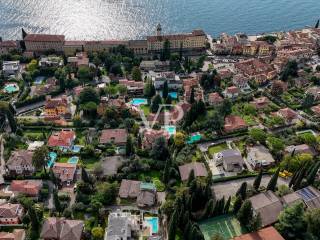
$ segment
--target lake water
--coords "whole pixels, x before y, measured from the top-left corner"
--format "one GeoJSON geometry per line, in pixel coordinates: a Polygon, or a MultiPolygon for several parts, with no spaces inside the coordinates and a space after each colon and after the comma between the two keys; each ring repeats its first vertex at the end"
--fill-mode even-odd
{"type": "Polygon", "coordinates": [[[30,32],[64,34],[70,39],[128,39],[141,38],[154,33],[157,23],[161,23],[164,31],[169,33],[189,31],[195,28],[203,28],[208,34],[217,35],[223,32],[234,33],[238,32],[257,33],[301,28],[307,25],[313,25],[320,16],[320,0],[314,0],[186,0],[0,0],[0,36],[6,39],[20,38],[21,26],[30,32]]]}

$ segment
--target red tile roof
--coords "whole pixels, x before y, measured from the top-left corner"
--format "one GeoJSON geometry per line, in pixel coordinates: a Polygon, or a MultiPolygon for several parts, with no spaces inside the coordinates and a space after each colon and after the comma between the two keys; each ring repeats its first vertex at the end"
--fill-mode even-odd
{"type": "Polygon", "coordinates": [[[103,144],[109,143],[122,144],[126,144],[128,134],[126,129],[105,129],[107,130],[103,130],[101,135],[100,138],[100,143],[103,144]]]}
{"type": "Polygon", "coordinates": [[[210,93],[208,97],[209,104],[210,103],[215,104],[223,102],[223,98],[218,94],[220,93],[215,92],[214,93],[210,93]]]}
{"type": "Polygon", "coordinates": [[[40,34],[28,34],[24,39],[25,41],[40,42],[64,42],[65,40],[65,36],[63,35],[58,35],[40,34]]]}
{"type": "Polygon", "coordinates": [[[243,119],[241,117],[233,115],[230,115],[225,118],[225,123],[224,128],[226,132],[229,132],[246,128],[247,126],[247,125],[243,119]]]}
{"type": "Polygon", "coordinates": [[[259,231],[242,235],[234,238],[231,240],[285,240],[275,228],[271,226],[271,227],[264,228],[259,230],[259,231]]]}
{"type": "Polygon", "coordinates": [[[48,146],[53,147],[69,147],[72,145],[73,141],[76,137],[76,135],[74,131],[70,130],[62,130],[59,132],[53,133],[50,137],[48,141],[48,146]]]}
{"type": "Polygon", "coordinates": [[[42,186],[42,181],[40,180],[13,180],[11,183],[11,191],[22,193],[33,197],[37,196],[42,186]]]}
{"type": "Polygon", "coordinates": [[[3,47],[9,48],[13,48],[17,47],[17,45],[16,41],[0,41],[0,48],[5,48],[3,47]]]}
{"type": "Polygon", "coordinates": [[[53,167],[52,169],[55,175],[59,178],[60,178],[61,182],[72,181],[73,181],[77,166],[76,164],[66,163],[62,163],[56,162],[53,167]]]}
{"type": "Polygon", "coordinates": [[[279,116],[280,115],[287,120],[292,120],[296,118],[297,117],[297,113],[293,110],[289,108],[282,108],[284,109],[280,109],[278,112],[279,116]]]}
{"type": "Polygon", "coordinates": [[[239,93],[240,92],[239,88],[235,86],[230,86],[232,87],[228,87],[226,91],[227,93],[232,94],[239,93]]]}

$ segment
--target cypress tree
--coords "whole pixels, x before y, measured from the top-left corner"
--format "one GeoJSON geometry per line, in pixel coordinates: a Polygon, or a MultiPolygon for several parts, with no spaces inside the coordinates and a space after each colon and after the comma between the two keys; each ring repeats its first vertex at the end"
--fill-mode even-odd
{"type": "Polygon", "coordinates": [[[165,99],[168,97],[168,83],[169,82],[165,81],[163,87],[162,97],[165,99]]]}
{"type": "Polygon", "coordinates": [[[315,27],[315,28],[319,28],[319,20],[317,20],[315,27]]]}
{"type": "Polygon", "coordinates": [[[189,100],[190,104],[193,104],[195,101],[195,91],[193,87],[192,87],[190,95],[190,99],[189,100]]]}
{"type": "Polygon", "coordinates": [[[229,211],[231,201],[231,197],[230,195],[224,207],[224,212],[226,215],[229,211]]]}
{"type": "Polygon", "coordinates": [[[320,166],[320,162],[317,162],[316,165],[315,163],[313,168],[307,177],[307,183],[310,185],[312,185],[314,182],[318,171],[320,166]]]}
{"type": "Polygon", "coordinates": [[[130,134],[127,139],[126,146],[126,156],[131,156],[134,152],[134,148],[132,138],[130,134]]]}
{"type": "Polygon", "coordinates": [[[192,182],[195,180],[195,174],[193,169],[192,169],[189,174],[188,178],[187,185],[188,186],[190,187],[192,182]]]}
{"type": "Polygon", "coordinates": [[[236,214],[238,213],[239,209],[240,209],[242,204],[242,200],[240,196],[237,196],[233,206],[233,213],[236,214]]]}
{"type": "Polygon", "coordinates": [[[243,182],[237,192],[236,195],[241,197],[242,199],[246,199],[247,183],[248,182],[243,182]]]}
{"type": "Polygon", "coordinates": [[[256,191],[258,191],[259,188],[261,183],[263,172],[263,171],[261,168],[260,171],[258,175],[256,177],[254,181],[253,186],[256,191]]]}
{"type": "Polygon", "coordinates": [[[293,190],[295,191],[299,189],[300,189],[302,181],[305,176],[306,170],[306,166],[304,166],[299,173],[299,174],[296,179],[293,185],[293,190]]]}
{"type": "Polygon", "coordinates": [[[295,171],[292,177],[291,178],[288,186],[291,188],[294,183],[296,180],[296,179],[299,174],[301,170],[300,168],[299,170],[295,171]]]}
{"type": "Polygon", "coordinates": [[[59,213],[63,212],[62,211],[62,208],[59,197],[58,196],[57,191],[54,191],[53,196],[54,204],[55,206],[55,210],[59,213]]]}
{"type": "Polygon", "coordinates": [[[184,227],[183,235],[183,239],[187,240],[191,234],[192,226],[192,224],[190,220],[188,220],[188,221],[185,228],[184,227]]]}
{"type": "Polygon", "coordinates": [[[275,191],[275,190],[277,183],[278,178],[280,170],[280,168],[278,168],[270,180],[267,186],[267,190],[275,191]]]}
{"type": "Polygon", "coordinates": [[[169,182],[170,176],[171,158],[169,157],[166,161],[166,163],[163,175],[163,181],[166,185],[169,182]]]}
{"type": "Polygon", "coordinates": [[[207,218],[211,217],[214,209],[214,203],[213,199],[211,199],[207,202],[205,210],[203,217],[207,218]]]}
{"type": "Polygon", "coordinates": [[[251,222],[253,218],[253,211],[251,202],[248,200],[246,200],[242,205],[237,214],[237,218],[242,225],[248,227],[251,222]]]}
{"type": "Polygon", "coordinates": [[[225,203],[225,197],[223,196],[222,200],[221,198],[219,205],[220,203],[219,210],[219,215],[223,214],[224,213],[225,203]]]}
{"type": "Polygon", "coordinates": [[[171,240],[175,240],[176,231],[177,215],[177,210],[174,210],[174,211],[171,217],[169,222],[168,239],[171,240]]]}

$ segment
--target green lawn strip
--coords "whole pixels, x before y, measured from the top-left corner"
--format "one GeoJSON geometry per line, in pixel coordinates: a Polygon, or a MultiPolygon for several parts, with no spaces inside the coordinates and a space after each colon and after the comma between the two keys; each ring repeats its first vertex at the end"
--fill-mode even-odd
{"type": "Polygon", "coordinates": [[[161,192],[165,190],[165,186],[162,182],[161,180],[162,176],[161,172],[152,170],[154,171],[146,172],[139,174],[139,177],[138,177],[140,181],[145,181],[150,180],[156,187],[157,191],[161,192]]]}
{"type": "Polygon", "coordinates": [[[215,153],[221,152],[221,151],[229,148],[227,147],[226,143],[221,143],[223,144],[219,144],[214,146],[209,147],[208,152],[209,150],[209,154],[213,157],[215,153]]]}

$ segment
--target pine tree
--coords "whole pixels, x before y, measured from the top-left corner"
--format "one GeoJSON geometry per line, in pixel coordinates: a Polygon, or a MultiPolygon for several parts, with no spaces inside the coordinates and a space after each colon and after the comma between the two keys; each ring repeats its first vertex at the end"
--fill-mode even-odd
{"type": "Polygon", "coordinates": [[[276,185],[277,187],[277,182],[280,170],[280,169],[279,167],[271,178],[267,186],[267,190],[275,191],[276,185]]]}
{"type": "Polygon", "coordinates": [[[169,90],[168,87],[168,83],[169,82],[165,81],[163,87],[162,97],[165,99],[168,97],[169,90]]]}
{"type": "Polygon", "coordinates": [[[230,195],[225,205],[224,210],[224,212],[226,215],[229,211],[230,206],[231,202],[231,197],[230,195]]]}
{"type": "Polygon", "coordinates": [[[243,182],[240,187],[236,193],[236,195],[241,197],[242,199],[246,199],[247,183],[248,182],[243,182]]]}
{"type": "Polygon", "coordinates": [[[261,183],[263,172],[263,171],[261,168],[260,171],[258,175],[256,177],[254,181],[253,186],[256,191],[258,191],[259,188],[261,183]]]}
{"type": "Polygon", "coordinates": [[[236,214],[238,213],[239,209],[240,209],[242,204],[242,200],[240,196],[237,196],[233,205],[233,213],[236,214]]]}

